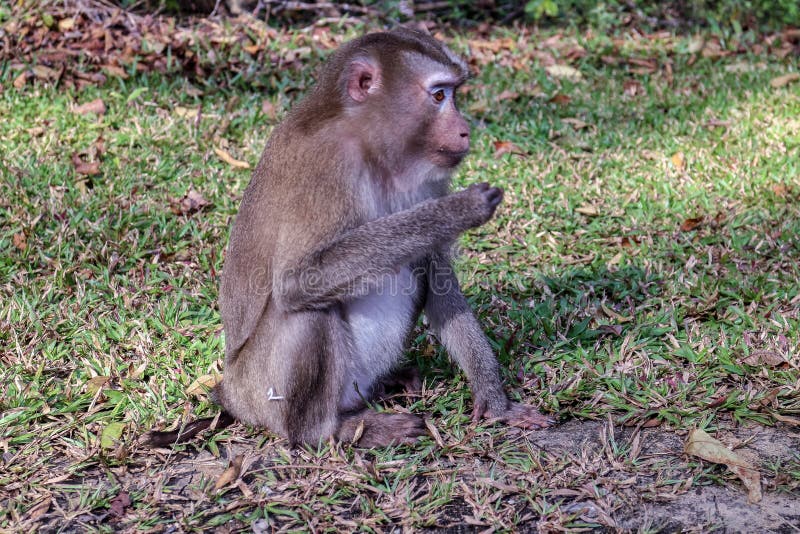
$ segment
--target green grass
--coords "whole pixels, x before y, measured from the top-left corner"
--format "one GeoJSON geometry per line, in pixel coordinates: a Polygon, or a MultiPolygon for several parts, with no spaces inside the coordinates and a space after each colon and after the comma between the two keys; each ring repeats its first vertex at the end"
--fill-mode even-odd
{"type": "MultiPolygon", "coordinates": [[[[193,380],[221,368],[223,341],[216,299],[228,231],[250,173],[222,163],[212,149],[221,147],[254,166],[275,121],[261,112],[264,98],[283,109],[310,84],[310,69],[264,77],[265,92],[244,83],[190,97],[181,76],[139,75],[77,92],[34,82],[17,91],[9,64],[0,68],[0,399],[2,528],[23,525],[33,508],[50,494],[75,525],[99,514],[124,487],[134,502],[125,524],[143,529],[175,521],[185,530],[266,518],[280,525],[328,528],[336,523],[373,531],[395,523],[414,528],[458,524],[468,515],[481,525],[509,530],[534,518],[567,528],[608,523],[570,512],[554,489],[588,487],[613,460],[634,473],[663,473],[620,444],[583,459],[545,452],[516,432],[469,424],[471,405],[465,380],[422,330],[408,355],[423,368],[427,390],[407,408],[430,415],[446,446],[429,439],[419,445],[366,453],[339,445],[296,451],[261,431],[235,427],[190,445],[218,456],[244,441],[264,455],[247,480],[255,496],[243,497],[236,488],[213,492],[214,478],[192,478],[187,495],[197,506],[155,499],[147,486],[128,485],[126,473],[156,478],[163,469],[134,438],[154,425],[217,412],[211,404],[186,392],[193,380]],[[75,174],[70,158],[75,152],[101,158],[101,174],[87,179],[75,174]],[[197,213],[174,213],[172,206],[194,188],[210,203],[197,213]],[[107,104],[104,116],[73,114],[71,107],[99,97],[107,104]],[[120,444],[102,449],[101,435],[117,429],[120,444]],[[199,121],[181,109],[202,109],[199,121]]],[[[678,52],[667,54],[660,43],[633,39],[617,48],[609,38],[570,34],[588,53],[573,64],[584,76],[577,82],[555,79],[529,59],[534,43],[507,54],[525,59],[525,68],[483,64],[462,102],[474,125],[474,150],[454,180],[457,188],[483,180],[506,188],[506,198],[493,222],[465,236],[459,268],[463,284],[498,353],[512,394],[562,419],[610,419],[628,426],[657,425],[673,431],[799,417],[800,271],[800,84],[771,88],[771,79],[799,69],[796,55],[782,59],[766,53],[707,59],[687,52],[691,37],[671,37],[678,52]],[[610,66],[600,58],[610,55],[658,58],[658,72],[637,75],[624,65],[610,66]],[[528,154],[495,157],[493,141],[511,141],[528,154]],[[625,81],[638,80],[644,93],[626,97],[625,81]],[[759,355],[782,357],[783,364],[758,364],[759,355]],[[570,96],[568,104],[550,102],[555,93],[570,96]],[[516,99],[497,99],[506,89],[520,94],[516,99]],[[700,219],[694,229],[680,229],[688,219],[700,219]]],[[[797,494],[800,478],[797,457],[769,464],[773,489],[797,494]]],[[[658,476],[652,491],[685,483],[658,476]]],[[[696,479],[729,475],[693,470],[696,479]]],[[[458,36],[452,46],[464,52],[468,41],[458,36]]]]}

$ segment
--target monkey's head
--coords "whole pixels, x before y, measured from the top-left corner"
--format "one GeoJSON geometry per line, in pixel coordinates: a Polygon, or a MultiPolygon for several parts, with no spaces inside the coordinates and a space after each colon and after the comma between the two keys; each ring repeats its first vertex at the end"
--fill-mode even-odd
{"type": "Polygon", "coordinates": [[[328,95],[328,105],[335,105],[339,116],[353,127],[349,130],[359,132],[360,141],[367,153],[379,160],[380,165],[395,170],[423,161],[437,168],[451,169],[459,164],[469,150],[469,126],[456,106],[456,90],[469,77],[466,63],[441,43],[426,33],[400,27],[390,32],[369,34],[343,45],[328,61],[321,71],[316,90],[328,95]]]}

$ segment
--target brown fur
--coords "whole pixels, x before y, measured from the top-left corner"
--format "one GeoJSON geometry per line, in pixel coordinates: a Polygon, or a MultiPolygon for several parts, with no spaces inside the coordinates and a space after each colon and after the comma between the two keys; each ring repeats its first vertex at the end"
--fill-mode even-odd
{"type": "Polygon", "coordinates": [[[448,193],[450,174],[469,148],[468,127],[453,102],[456,88],[468,75],[464,63],[431,36],[403,28],[392,32],[366,35],[339,48],[321,69],[316,87],[274,131],[246,190],[232,231],[222,279],[220,303],[226,339],[225,377],[217,391],[219,403],[236,419],[268,428],[295,443],[314,442],[333,436],[369,447],[412,440],[426,432],[421,417],[373,412],[363,405],[378,389],[378,381],[398,366],[410,333],[423,307],[451,356],[466,371],[475,399],[475,414],[527,427],[546,427],[550,422],[531,407],[509,403],[503,390],[495,357],[459,287],[445,252],[461,232],[489,221],[502,197],[502,191],[480,183],[458,193],[448,193]]]}

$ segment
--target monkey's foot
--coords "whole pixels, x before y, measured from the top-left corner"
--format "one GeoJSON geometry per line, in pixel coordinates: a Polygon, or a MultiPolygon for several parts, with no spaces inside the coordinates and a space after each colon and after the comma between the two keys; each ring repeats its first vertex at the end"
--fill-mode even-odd
{"type": "Polygon", "coordinates": [[[424,421],[421,417],[410,414],[399,414],[379,413],[372,410],[364,410],[357,413],[343,416],[341,425],[337,433],[338,440],[349,441],[362,448],[384,447],[393,444],[411,444],[416,442],[418,438],[428,433],[424,421]]]}
{"type": "Polygon", "coordinates": [[[527,405],[514,402],[509,402],[508,406],[504,411],[486,410],[481,413],[477,409],[473,414],[473,419],[476,420],[482,417],[492,420],[505,423],[511,426],[527,429],[543,429],[554,425],[556,421],[552,418],[542,414],[532,406],[527,405]]]}

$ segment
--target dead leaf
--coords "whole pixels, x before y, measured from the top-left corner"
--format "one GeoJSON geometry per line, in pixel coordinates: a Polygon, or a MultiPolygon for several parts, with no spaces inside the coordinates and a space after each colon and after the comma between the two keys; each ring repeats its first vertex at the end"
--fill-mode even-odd
{"type": "Polygon", "coordinates": [[[578,81],[582,79],[583,75],[578,69],[567,65],[550,65],[543,68],[547,73],[554,78],[565,79],[573,81],[578,81]]]}
{"type": "Polygon", "coordinates": [[[243,455],[237,455],[230,463],[228,467],[220,476],[213,489],[218,490],[233,483],[239,478],[241,471],[243,460],[244,459],[243,455]]]}
{"type": "Polygon", "coordinates": [[[627,96],[632,97],[639,95],[644,95],[644,90],[642,84],[637,80],[625,80],[623,83],[623,94],[627,96]]]}
{"type": "Polygon", "coordinates": [[[683,171],[685,166],[685,155],[681,152],[677,152],[671,156],[671,161],[679,173],[683,171]]]}
{"type": "Polygon", "coordinates": [[[562,118],[562,122],[569,124],[576,130],[580,130],[586,128],[590,126],[589,124],[579,119],[575,118],[562,118]]]}
{"type": "Polygon", "coordinates": [[[773,412],[771,414],[773,418],[780,422],[791,425],[800,427],[800,418],[789,416],[785,416],[781,414],[773,412]]]}
{"type": "Polygon", "coordinates": [[[272,120],[276,119],[277,114],[275,105],[269,100],[265,99],[262,103],[261,109],[262,113],[272,120]]]}
{"type": "Polygon", "coordinates": [[[58,21],[58,27],[61,32],[66,32],[73,29],[75,25],[75,19],[70,17],[71,18],[65,18],[58,21]]]}
{"type": "Polygon", "coordinates": [[[57,80],[60,76],[63,70],[58,70],[42,65],[37,65],[32,68],[33,75],[38,79],[48,81],[52,81],[57,80]]]}
{"type": "Polygon", "coordinates": [[[746,357],[742,359],[743,363],[754,366],[762,366],[777,367],[787,362],[786,361],[783,356],[776,351],[764,349],[760,349],[758,350],[754,350],[746,357]]]}
{"type": "Polygon", "coordinates": [[[196,119],[199,112],[199,108],[189,108],[181,106],[176,106],[173,110],[178,117],[192,119],[196,119]]]}
{"type": "Polygon", "coordinates": [[[29,73],[27,71],[23,71],[13,80],[13,85],[16,89],[21,90],[25,85],[27,81],[29,73]]]}
{"type": "Polygon", "coordinates": [[[184,197],[178,200],[174,199],[170,202],[172,212],[178,215],[187,215],[198,211],[204,208],[210,204],[200,193],[193,189],[190,189],[184,197]]]}
{"type": "Polygon", "coordinates": [[[495,149],[494,157],[498,158],[503,155],[508,153],[523,156],[528,155],[523,150],[513,143],[509,141],[494,141],[494,145],[495,149]]]}
{"type": "Polygon", "coordinates": [[[560,105],[566,105],[571,101],[571,97],[567,95],[561,93],[557,93],[549,99],[549,102],[554,103],[560,105]]]}
{"type": "Polygon", "coordinates": [[[110,380],[110,376],[95,376],[88,380],[86,383],[87,392],[92,395],[96,393],[110,380]]]}
{"type": "Polygon", "coordinates": [[[770,85],[774,88],[779,88],[787,85],[795,81],[800,80],[800,73],[790,73],[775,78],[770,81],[770,85]]]}
{"type": "Polygon", "coordinates": [[[689,454],[714,463],[726,465],[735,475],[741,479],[748,491],[748,503],[759,503],[762,497],[759,471],[748,463],[739,455],[729,449],[722,443],[711,436],[701,429],[693,429],[689,434],[685,450],[689,454]]]}
{"type": "Polygon", "coordinates": [[[78,114],[82,114],[93,113],[97,115],[103,115],[106,111],[106,107],[102,99],[99,98],[73,108],[71,112],[78,114]]]}
{"type": "Polygon", "coordinates": [[[79,154],[75,153],[72,157],[72,162],[76,172],[81,175],[86,176],[92,176],[100,174],[100,161],[88,162],[83,161],[83,160],[79,154]]]}
{"type": "Polygon", "coordinates": [[[123,490],[110,501],[109,514],[114,517],[122,517],[125,513],[126,509],[131,506],[132,502],[130,496],[126,491],[123,490]]]}
{"type": "Polygon", "coordinates": [[[424,421],[429,433],[436,443],[440,448],[445,448],[445,443],[440,434],[438,430],[435,426],[432,421],[425,417],[424,421]]]}
{"type": "Polygon", "coordinates": [[[14,246],[19,250],[24,251],[27,247],[27,241],[24,232],[18,232],[13,235],[12,240],[14,246]]]}
{"type": "Polygon", "coordinates": [[[684,232],[688,232],[694,230],[700,226],[703,221],[703,217],[698,217],[694,218],[686,218],[680,226],[680,231],[684,232]]]}
{"type": "Polygon", "coordinates": [[[236,168],[249,169],[250,167],[249,163],[243,161],[237,160],[227,152],[219,148],[214,148],[214,151],[221,160],[236,168]]]}
{"type": "Polygon", "coordinates": [[[496,98],[497,101],[510,100],[514,100],[518,98],[520,93],[508,90],[503,90],[496,98]]]}
{"type": "Polygon", "coordinates": [[[204,395],[215,386],[222,381],[222,375],[215,372],[213,373],[201,376],[194,380],[191,385],[187,388],[186,393],[193,396],[200,396],[204,395]]]}
{"type": "Polygon", "coordinates": [[[601,308],[605,315],[610,318],[615,320],[619,323],[626,323],[631,321],[634,319],[631,317],[622,315],[618,313],[604,304],[601,304],[601,308]]]}
{"type": "Polygon", "coordinates": [[[52,496],[46,496],[39,502],[30,508],[24,516],[26,521],[34,522],[34,521],[46,513],[49,509],[51,505],[52,500],[52,496]]]}
{"type": "Polygon", "coordinates": [[[594,206],[589,204],[585,204],[575,209],[576,212],[589,217],[595,217],[600,215],[599,210],[594,206]]]}

